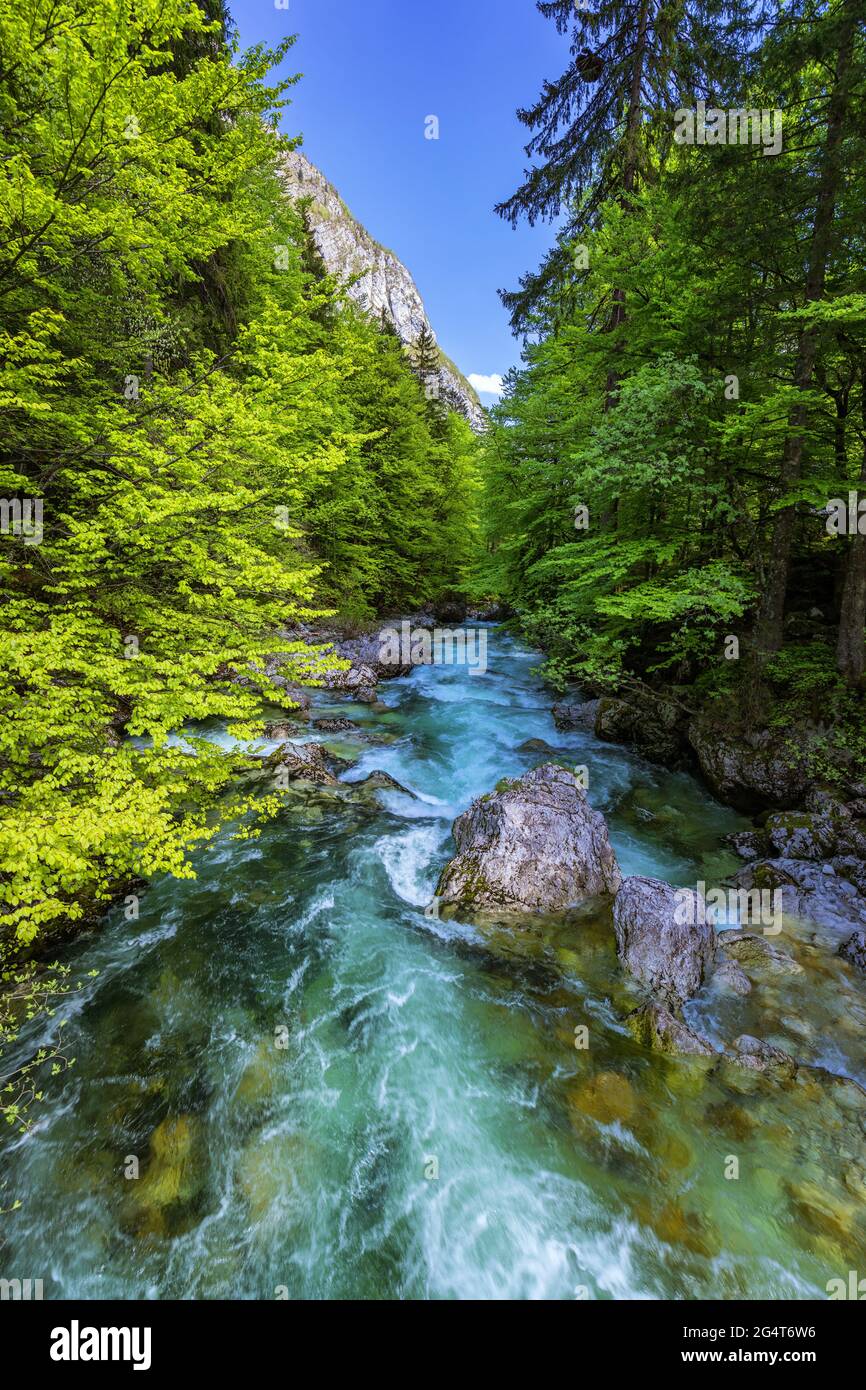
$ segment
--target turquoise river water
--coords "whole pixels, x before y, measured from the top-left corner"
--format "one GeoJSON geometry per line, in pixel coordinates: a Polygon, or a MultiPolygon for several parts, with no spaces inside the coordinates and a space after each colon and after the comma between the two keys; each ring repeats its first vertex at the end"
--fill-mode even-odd
{"type": "MultiPolygon", "coordinates": [[[[296,789],[259,840],[223,838],[198,858],[195,881],[153,883],[132,923],[119,912],[68,952],[76,972],[99,971],[61,1010],[75,1067],[51,1083],[30,1135],[3,1139],[0,1207],[19,1197],[23,1206],[0,1220],[0,1272],[44,1279],[45,1297],[524,1299],[813,1297],[866,1259],[862,1202],[855,1198],[864,1116],[829,1103],[818,1085],[785,1089],[761,1077],[653,1055],[634,1044],[621,1020],[639,998],[617,967],[609,913],[599,907],[513,928],[477,928],[424,915],[451,847],[450,823],[475,797],[543,759],[526,741],[542,739],[563,759],[589,766],[589,798],[607,817],[623,874],[642,873],[684,884],[716,883],[735,867],[722,836],[744,823],[685,774],[670,774],[588,734],[556,732],[549,693],[532,671],[538,655],[493,629],[486,676],[457,667],[427,667],[381,688],[383,706],[340,705],[318,691],[318,713],[346,714],[363,725],[365,738],[342,734],[328,746],[355,761],[342,775],[347,785],[383,768],[415,794],[296,789]],[[574,1046],[578,1027],[589,1027],[589,1047],[574,1046]]],[[[773,980],[744,1000],[709,996],[692,1006],[710,1033],[758,1032],[850,1077],[863,1070],[864,1008],[826,945],[803,932],[788,947],[814,961],[825,992],[773,980]]]]}

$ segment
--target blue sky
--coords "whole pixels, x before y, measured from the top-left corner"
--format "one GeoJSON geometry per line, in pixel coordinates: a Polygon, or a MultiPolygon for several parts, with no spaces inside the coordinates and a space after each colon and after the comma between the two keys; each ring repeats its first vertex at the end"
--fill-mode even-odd
{"type": "Polygon", "coordinates": [[[537,265],[553,236],[550,227],[522,225],[515,231],[493,213],[493,205],[511,194],[522,179],[526,133],[514,112],[535,99],[544,77],[555,78],[565,65],[567,42],[537,11],[533,0],[298,0],[279,10],[274,0],[228,0],[243,45],[299,35],[283,71],[304,73],[282,122],[287,133],[304,135],[304,151],[336,186],[347,205],[374,236],[397,254],[414,276],[440,344],[467,375],[500,375],[519,360],[520,344],[513,339],[496,290],[515,287],[521,274],[537,265]],[[439,140],[425,139],[425,119],[434,114],[439,120],[439,140]]]}

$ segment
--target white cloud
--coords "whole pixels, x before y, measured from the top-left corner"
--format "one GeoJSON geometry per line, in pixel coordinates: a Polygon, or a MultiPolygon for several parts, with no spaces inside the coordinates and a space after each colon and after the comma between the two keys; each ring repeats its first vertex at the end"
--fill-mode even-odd
{"type": "Polygon", "coordinates": [[[473,388],[480,393],[501,396],[504,384],[502,376],[497,374],[484,375],[475,373],[470,373],[468,379],[473,388]]]}

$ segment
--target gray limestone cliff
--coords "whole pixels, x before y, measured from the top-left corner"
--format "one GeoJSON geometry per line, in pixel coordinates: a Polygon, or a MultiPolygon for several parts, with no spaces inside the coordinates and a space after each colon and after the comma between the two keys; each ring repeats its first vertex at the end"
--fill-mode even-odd
{"type": "MultiPolygon", "coordinates": [[[[341,278],[359,277],[348,289],[349,295],[364,311],[377,318],[386,317],[407,349],[411,349],[425,327],[435,338],[420,295],[409,271],[391,251],[379,244],[348,210],[336,190],[319,170],[298,150],[282,157],[280,174],[287,193],[293,200],[306,200],[306,220],[320,257],[328,272],[341,278]]],[[[478,433],[486,428],[485,413],[472,386],[440,348],[439,398],[461,412],[478,433]]]]}

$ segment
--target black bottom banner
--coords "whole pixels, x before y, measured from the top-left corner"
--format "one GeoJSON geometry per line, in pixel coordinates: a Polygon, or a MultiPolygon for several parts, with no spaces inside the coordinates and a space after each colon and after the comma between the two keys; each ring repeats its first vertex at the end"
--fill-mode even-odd
{"type": "MultiPolygon", "coordinates": [[[[319,1304],[283,1302],[44,1302],[20,1300],[0,1301],[3,1365],[11,1385],[14,1363],[61,1383],[70,1376],[92,1378],[104,1371],[162,1375],[224,1373],[236,1365],[250,1370],[284,1362],[288,1349],[296,1356],[302,1338],[310,1354],[319,1304]]],[[[823,1302],[735,1302],[685,1303],[577,1301],[570,1308],[564,1328],[578,1365],[590,1354],[618,1372],[628,1369],[665,1373],[674,1368],[699,1372],[708,1367],[780,1369],[807,1367],[826,1375],[849,1364],[852,1344],[862,1338],[863,1318],[858,1298],[823,1302]]],[[[337,1338],[332,1333],[320,1344],[330,1375],[340,1364],[341,1355],[354,1373],[359,1372],[361,1348],[370,1343],[372,1309],[365,1307],[363,1327],[343,1326],[337,1338]]],[[[442,1364],[453,1368],[453,1352],[438,1341],[445,1326],[425,1323],[421,1335],[442,1347],[442,1364]]],[[[323,1318],[345,1317],[346,1305],[320,1307],[323,1318]]],[[[396,1308],[390,1316],[407,1327],[412,1315],[396,1308]]],[[[428,1376],[436,1359],[425,1345],[424,1370],[428,1376]]]]}

